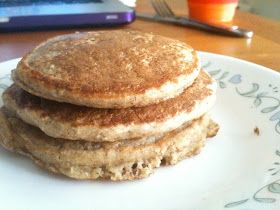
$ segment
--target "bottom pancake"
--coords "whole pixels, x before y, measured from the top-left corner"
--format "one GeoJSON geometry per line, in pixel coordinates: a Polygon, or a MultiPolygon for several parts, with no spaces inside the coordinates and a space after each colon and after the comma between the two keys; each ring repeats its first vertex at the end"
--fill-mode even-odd
{"type": "Polygon", "coordinates": [[[78,179],[100,179],[123,180],[130,180],[147,177],[156,168],[163,164],[167,165],[174,164],[187,157],[197,154],[203,146],[208,133],[215,134],[217,131],[217,126],[206,115],[164,135],[116,142],[97,143],[82,141],[71,141],[63,139],[56,139],[48,136],[37,128],[29,125],[11,115],[3,108],[0,110],[0,144],[9,150],[23,154],[33,159],[35,163],[53,172],[63,174],[70,177],[78,179]]]}

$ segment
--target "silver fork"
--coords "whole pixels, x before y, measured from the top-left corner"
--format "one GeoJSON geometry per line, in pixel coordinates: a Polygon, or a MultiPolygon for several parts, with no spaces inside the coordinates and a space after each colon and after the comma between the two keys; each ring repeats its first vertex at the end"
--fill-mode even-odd
{"type": "Polygon", "coordinates": [[[173,23],[180,25],[192,27],[217,33],[221,33],[227,35],[235,36],[240,37],[245,37],[250,38],[253,36],[253,32],[251,31],[240,28],[237,26],[230,27],[205,23],[199,21],[184,17],[176,16],[170,7],[166,2],[165,0],[151,0],[151,3],[158,17],[158,20],[161,21],[173,23]]]}

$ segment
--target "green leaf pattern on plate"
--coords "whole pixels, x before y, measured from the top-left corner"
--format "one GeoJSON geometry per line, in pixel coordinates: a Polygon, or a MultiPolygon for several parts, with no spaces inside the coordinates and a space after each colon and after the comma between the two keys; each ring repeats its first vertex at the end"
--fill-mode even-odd
{"type": "MultiPolygon", "coordinates": [[[[226,204],[224,207],[226,208],[230,208],[238,206],[243,204],[250,200],[254,200],[253,201],[261,203],[275,203],[277,200],[277,198],[272,195],[275,194],[280,194],[280,179],[277,180],[272,182],[262,187],[254,193],[251,199],[249,198],[243,200],[231,202],[226,204]],[[272,194],[271,197],[263,197],[259,195],[263,192],[269,192],[272,194]]],[[[277,170],[277,171],[272,173],[271,175],[273,176],[277,174],[280,170],[279,168],[278,170],[275,168],[271,168],[267,170],[269,171],[269,172],[277,170]]],[[[280,153],[279,152],[277,149],[276,154],[280,153]]],[[[279,200],[279,195],[278,198],[279,200]]],[[[277,165],[279,165],[278,163],[277,165]]]]}
{"type": "MultiPolygon", "coordinates": [[[[211,76],[215,78],[218,84],[221,89],[227,88],[228,84],[229,83],[235,85],[235,89],[238,95],[242,96],[243,97],[252,99],[252,103],[256,108],[260,107],[260,112],[264,114],[272,113],[273,112],[278,110],[279,111],[273,114],[272,114],[270,118],[269,119],[270,121],[274,121],[276,122],[275,126],[275,130],[279,135],[280,133],[280,98],[278,98],[271,94],[266,91],[261,91],[261,86],[257,83],[252,83],[250,87],[246,90],[242,90],[238,85],[242,83],[242,75],[240,74],[232,74],[232,73],[228,71],[224,71],[221,69],[211,69],[211,62],[208,61],[204,66],[206,66],[205,68],[211,76]],[[262,105],[264,101],[269,102],[272,104],[266,107],[262,107],[262,105]]],[[[274,87],[273,88],[271,84],[268,86],[272,89],[273,93],[277,93],[278,91],[278,87],[274,87]]]]}
{"type": "MultiPolygon", "coordinates": [[[[241,96],[254,99],[253,100],[253,103],[255,107],[259,107],[262,103],[265,100],[271,103],[271,105],[267,107],[262,108],[260,111],[260,112],[265,114],[270,113],[277,110],[279,107],[280,109],[280,99],[274,96],[270,95],[269,96],[267,92],[262,92],[258,93],[259,89],[260,89],[260,85],[256,83],[252,83],[252,86],[250,90],[243,92],[245,91],[241,91],[237,86],[236,88],[236,92],[241,96]]],[[[269,120],[272,121],[276,121],[275,130],[279,135],[280,133],[280,111],[277,111],[279,112],[273,114],[270,118],[269,120]]]]}
{"type": "Polygon", "coordinates": [[[229,208],[234,207],[245,203],[250,199],[246,199],[242,200],[234,202],[229,203],[225,205],[225,208],[229,208]]]}
{"type": "Polygon", "coordinates": [[[268,190],[273,193],[277,193],[280,194],[280,184],[278,183],[273,183],[268,186],[268,190]]]}
{"type": "MultiPolygon", "coordinates": [[[[276,122],[275,129],[276,133],[280,134],[280,99],[272,94],[278,92],[278,88],[276,87],[273,88],[271,84],[269,86],[272,90],[273,93],[266,92],[261,90],[261,86],[257,83],[252,83],[247,90],[240,89],[239,84],[243,83],[242,82],[242,74],[233,74],[229,71],[224,71],[221,69],[211,69],[211,62],[207,62],[206,69],[211,76],[215,78],[220,88],[223,89],[229,87],[228,84],[235,85],[235,89],[236,93],[242,97],[246,98],[251,99],[253,106],[260,109],[260,113],[264,114],[268,114],[273,113],[268,120],[276,122]],[[270,106],[263,106],[263,101],[270,102],[270,106]]],[[[276,180],[260,188],[253,194],[251,198],[242,199],[238,201],[230,202],[224,205],[224,208],[231,208],[239,206],[251,201],[265,204],[274,203],[280,200],[280,196],[276,197],[274,195],[280,194],[280,179],[276,180]],[[261,196],[263,192],[270,193],[272,195],[268,197],[261,196]]],[[[268,171],[272,177],[280,174],[280,162],[273,162],[274,167],[268,169],[268,171]]],[[[276,149],[275,154],[280,158],[280,151],[276,149]]]]}

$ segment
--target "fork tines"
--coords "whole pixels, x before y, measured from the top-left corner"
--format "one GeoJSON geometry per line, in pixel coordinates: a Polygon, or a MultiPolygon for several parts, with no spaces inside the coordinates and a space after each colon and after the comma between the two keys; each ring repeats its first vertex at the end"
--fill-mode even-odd
{"type": "Polygon", "coordinates": [[[169,6],[166,2],[165,0],[151,0],[151,3],[153,7],[157,14],[157,15],[165,17],[168,17],[175,16],[175,15],[169,6]]]}

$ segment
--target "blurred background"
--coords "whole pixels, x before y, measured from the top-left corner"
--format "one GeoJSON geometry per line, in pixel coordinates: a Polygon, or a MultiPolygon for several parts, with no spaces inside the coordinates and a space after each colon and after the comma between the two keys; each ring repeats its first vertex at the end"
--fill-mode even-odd
{"type": "MultiPolygon", "coordinates": [[[[280,20],[280,0],[239,0],[238,7],[241,11],[244,11],[252,13],[258,15],[273,19],[278,20],[280,20]]],[[[135,6],[135,0],[120,0],[130,6],[135,6]]],[[[168,0],[171,1],[173,0],[168,0]]]]}
{"type": "Polygon", "coordinates": [[[280,20],[280,0],[239,0],[239,9],[243,11],[245,11],[270,18],[278,20],[280,20]]]}
{"type": "MultiPolygon", "coordinates": [[[[129,25],[121,26],[117,28],[126,28],[148,32],[151,32],[183,41],[189,43],[197,50],[217,53],[232,56],[253,62],[275,69],[279,69],[280,63],[280,0],[238,0],[239,4],[239,8],[234,19],[233,24],[243,29],[253,31],[255,35],[249,39],[238,39],[231,37],[187,27],[155,22],[155,20],[137,20],[129,25]]],[[[20,57],[29,51],[41,42],[49,38],[54,36],[77,31],[85,31],[98,29],[94,25],[90,25],[85,28],[80,28],[76,27],[68,27],[58,28],[50,30],[43,28],[43,31],[37,30],[31,31],[18,30],[17,33],[11,33],[3,30],[3,33],[0,33],[0,62],[14,58],[20,57]]],[[[166,0],[168,4],[177,16],[186,16],[188,12],[186,4],[188,0],[166,0]]],[[[156,13],[151,4],[151,0],[137,0],[137,13],[147,14],[152,17],[156,13]]],[[[71,18],[56,18],[49,23],[58,23],[65,24],[65,22],[72,22],[71,18]]],[[[7,1],[7,2],[16,1],[43,1],[44,4],[49,1],[62,1],[60,0],[0,0],[0,2],[7,1]]],[[[121,19],[130,22],[134,16],[133,10],[128,7],[130,16],[129,20],[126,17],[121,19]]],[[[120,0],[134,8],[136,0],[120,0]]],[[[107,21],[114,21],[115,16],[109,15],[107,21]]],[[[9,19],[2,15],[2,25],[9,19]]],[[[7,12],[9,18],[9,12],[14,12],[14,9],[7,12]]],[[[192,0],[190,1],[198,2],[202,0],[192,0]]],[[[26,24],[26,21],[22,21],[22,25],[26,24]]],[[[119,2],[116,0],[111,0],[113,2],[119,2]]],[[[35,23],[35,18],[31,20],[35,23]]],[[[70,2],[75,0],[66,0],[70,2]]],[[[1,21],[1,12],[0,14],[0,23],[1,21]]],[[[95,20],[93,17],[89,20],[95,20]]],[[[127,6],[124,13],[126,14],[127,6]]],[[[53,13],[57,11],[52,10],[53,13]]]]}

